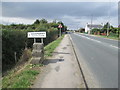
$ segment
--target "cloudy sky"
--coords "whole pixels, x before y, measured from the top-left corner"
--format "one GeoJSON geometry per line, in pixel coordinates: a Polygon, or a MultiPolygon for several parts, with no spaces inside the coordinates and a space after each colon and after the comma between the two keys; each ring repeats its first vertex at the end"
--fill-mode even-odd
{"type": "Polygon", "coordinates": [[[112,22],[110,23],[114,26],[117,26],[118,24],[118,2],[82,2],[2,2],[2,23],[5,24],[17,23],[32,24],[36,19],[40,19],[44,18],[48,20],[50,22],[54,20],[61,21],[63,21],[65,25],[67,25],[69,29],[79,29],[77,28],[85,27],[86,23],[90,23],[91,21],[91,16],[93,19],[93,23],[97,24],[106,23],[107,21],[112,22]]]}

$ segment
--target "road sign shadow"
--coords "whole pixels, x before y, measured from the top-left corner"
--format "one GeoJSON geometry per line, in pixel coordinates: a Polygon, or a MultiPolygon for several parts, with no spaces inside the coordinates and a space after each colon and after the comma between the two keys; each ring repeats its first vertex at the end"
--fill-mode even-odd
{"type": "Polygon", "coordinates": [[[51,64],[52,63],[63,62],[64,61],[63,57],[61,60],[61,58],[59,59],[48,59],[44,60],[42,64],[45,65],[51,64]]]}
{"type": "Polygon", "coordinates": [[[53,52],[53,54],[70,54],[70,53],[58,52],[53,52]]]}

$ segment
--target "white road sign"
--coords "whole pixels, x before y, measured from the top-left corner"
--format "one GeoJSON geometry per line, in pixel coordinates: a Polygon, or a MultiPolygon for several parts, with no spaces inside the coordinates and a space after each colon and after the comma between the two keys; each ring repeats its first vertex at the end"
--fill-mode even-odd
{"type": "Polygon", "coordinates": [[[46,38],[46,32],[28,32],[28,38],[46,38]]]}

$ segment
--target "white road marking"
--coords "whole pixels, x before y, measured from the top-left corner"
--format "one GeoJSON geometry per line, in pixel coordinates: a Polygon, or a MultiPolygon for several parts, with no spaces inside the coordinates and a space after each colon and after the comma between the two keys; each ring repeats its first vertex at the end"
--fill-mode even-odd
{"type": "Polygon", "coordinates": [[[69,34],[70,40],[72,40],[71,36],[69,34]]]}
{"type": "Polygon", "coordinates": [[[112,45],[109,46],[119,49],[120,49],[120,48],[112,45]]]}
{"type": "Polygon", "coordinates": [[[81,33],[81,34],[89,36],[97,37],[105,39],[115,41],[119,41],[117,40],[112,39],[108,38],[105,38],[94,35],[90,35],[81,33]]]}
{"type": "Polygon", "coordinates": [[[98,43],[100,43],[106,46],[108,46],[118,49],[120,49],[119,47],[112,45],[107,44],[109,43],[102,42],[98,40],[92,39],[88,37],[80,35],[81,34],[76,34],[76,33],[74,34],[84,38],[94,41],[98,43]]]}

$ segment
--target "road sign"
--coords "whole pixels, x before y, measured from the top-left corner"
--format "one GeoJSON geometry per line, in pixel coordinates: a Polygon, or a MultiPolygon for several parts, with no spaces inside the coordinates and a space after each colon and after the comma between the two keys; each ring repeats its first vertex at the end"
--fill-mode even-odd
{"type": "Polygon", "coordinates": [[[63,25],[59,24],[58,28],[62,28],[62,26],[63,25]]]}
{"type": "Polygon", "coordinates": [[[28,38],[46,38],[46,32],[28,32],[28,38]]]}
{"type": "Polygon", "coordinates": [[[59,29],[60,27],[60,31],[59,36],[61,36],[61,31],[62,25],[60,23],[58,27],[59,29]]]}

